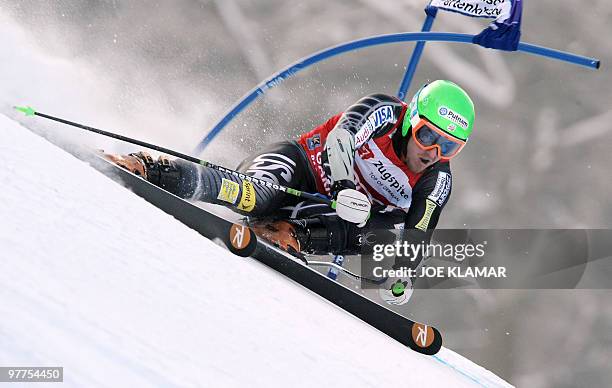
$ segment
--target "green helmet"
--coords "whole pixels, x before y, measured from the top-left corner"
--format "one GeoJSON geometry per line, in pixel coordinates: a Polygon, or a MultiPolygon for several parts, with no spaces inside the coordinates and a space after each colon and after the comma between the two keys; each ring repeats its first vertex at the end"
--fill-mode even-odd
{"type": "Polygon", "coordinates": [[[410,133],[410,129],[419,122],[421,116],[425,118],[450,135],[461,140],[467,140],[473,129],[473,124],[475,117],[474,104],[466,92],[460,87],[454,83],[446,80],[437,80],[429,84],[424,85],[414,96],[408,108],[408,119],[404,119],[402,127],[402,135],[406,136],[410,133]]]}

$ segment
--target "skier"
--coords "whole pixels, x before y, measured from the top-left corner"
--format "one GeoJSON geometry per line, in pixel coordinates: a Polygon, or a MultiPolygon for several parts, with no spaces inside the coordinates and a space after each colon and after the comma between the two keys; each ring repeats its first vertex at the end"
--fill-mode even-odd
{"type": "MultiPolygon", "coordinates": [[[[317,193],[336,199],[338,212],[323,204],[306,202],[273,188],[255,184],[230,174],[181,160],[170,160],[162,155],[157,161],[144,151],[124,156],[106,155],[108,159],[180,197],[223,205],[254,220],[251,224],[256,233],[286,250],[322,254],[355,254],[361,251],[366,231],[377,229],[403,229],[403,239],[417,243],[428,243],[451,193],[452,180],[449,161],[461,151],[472,131],[475,115],[473,102],[464,90],[450,81],[438,80],[422,86],[408,105],[396,97],[380,94],[368,95],[295,141],[277,143],[240,163],[238,171],[305,192],[317,193]]],[[[381,290],[381,297],[389,304],[405,304],[413,291],[410,278],[389,278],[381,290]]],[[[401,258],[396,259],[394,270],[403,267],[417,268],[422,258],[411,261],[401,258]]]]}

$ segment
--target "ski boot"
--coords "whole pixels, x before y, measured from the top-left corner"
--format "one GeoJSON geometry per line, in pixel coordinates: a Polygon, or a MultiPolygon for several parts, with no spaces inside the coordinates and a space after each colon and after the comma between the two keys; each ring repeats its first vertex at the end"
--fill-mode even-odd
{"type": "Polygon", "coordinates": [[[153,184],[174,193],[180,178],[180,172],[174,162],[164,155],[159,156],[158,160],[154,160],[150,154],[144,151],[139,152],[126,155],[119,155],[103,153],[103,157],[113,163],[143,178],[153,184]]]}
{"type": "Polygon", "coordinates": [[[149,153],[142,151],[137,153],[133,153],[126,155],[116,155],[103,153],[104,158],[117,165],[131,172],[136,175],[143,177],[144,179],[148,179],[148,170],[154,166],[155,162],[149,153]]]}
{"type": "Polygon", "coordinates": [[[301,254],[301,245],[297,228],[289,222],[284,220],[270,221],[261,220],[248,224],[258,237],[262,238],[283,250],[293,255],[301,254]]]}

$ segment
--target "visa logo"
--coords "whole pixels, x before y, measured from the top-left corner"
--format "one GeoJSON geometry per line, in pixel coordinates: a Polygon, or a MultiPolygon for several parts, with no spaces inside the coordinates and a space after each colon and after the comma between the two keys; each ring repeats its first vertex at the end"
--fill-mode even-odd
{"type": "Polygon", "coordinates": [[[394,121],[394,113],[392,107],[388,105],[378,108],[378,109],[368,117],[368,120],[371,124],[374,129],[376,129],[388,122],[394,121]]]}
{"type": "Polygon", "coordinates": [[[359,147],[364,143],[368,141],[378,128],[385,124],[389,122],[395,122],[394,112],[392,106],[386,105],[379,108],[369,115],[357,133],[355,137],[357,147],[359,147]]]}

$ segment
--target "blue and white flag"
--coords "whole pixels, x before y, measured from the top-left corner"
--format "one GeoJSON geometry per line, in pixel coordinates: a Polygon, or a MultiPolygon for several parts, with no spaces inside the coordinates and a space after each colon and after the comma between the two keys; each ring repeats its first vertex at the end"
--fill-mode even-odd
{"type": "Polygon", "coordinates": [[[472,17],[492,18],[496,20],[479,34],[474,37],[473,42],[484,47],[512,51],[516,51],[520,40],[520,28],[522,13],[522,0],[431,0],[429,5],[426,8],[426,12],[431,15],[435,15],[437,9],[455,12],[472,17]]]}

